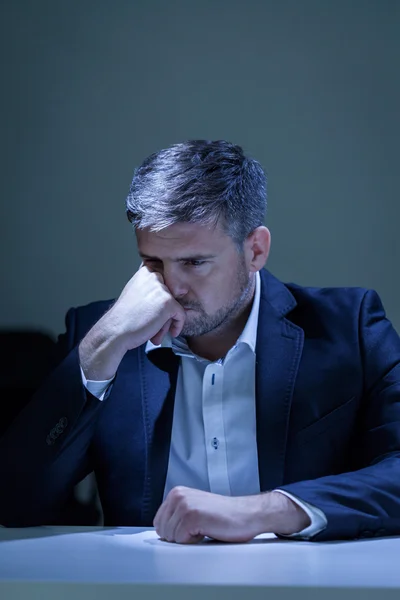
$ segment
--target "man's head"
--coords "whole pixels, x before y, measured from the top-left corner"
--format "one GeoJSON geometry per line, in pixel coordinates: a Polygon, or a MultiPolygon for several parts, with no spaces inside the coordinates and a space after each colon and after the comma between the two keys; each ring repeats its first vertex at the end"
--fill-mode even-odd
{"type": "Polygon", "coordinates": [[[218,223],[240,249],[247,236],[257,227],[263,225],[266,211],[266,176],[260,164],[255,160],[245,157],[241,147],[224,141],[195,140],[174,145],[148,157],[139,168],[135,171],[126,203],[127,216],[136,229],[148,228],[152,231],[159,231],[177,223],[197,223],[214,226],[218,223]]]}
{"type": "Polygon", "coordinates": [[[145,265],[162,273],[166,284],[174,296],[188,311],[183,336],[198,336],[227,327],[250,301],[254,288],[254,273],[263,267],[268,256],[270,240],[269,232],[263,225],[266,207],[266,177],[259,163],[244,156],[241,148],[224,141],[188,141],[151,155],[135,172],[126,204],[128,218],[135,227],[139,250],[145,265]]]}

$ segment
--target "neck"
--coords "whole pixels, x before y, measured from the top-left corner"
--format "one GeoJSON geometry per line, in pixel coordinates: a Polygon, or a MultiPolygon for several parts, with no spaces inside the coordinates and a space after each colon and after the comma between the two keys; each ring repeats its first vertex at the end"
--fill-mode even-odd
{"type": "Polygon", "coordinates": [[[250,287],[249,292],[237,312],[231,317],[227,323],[222,323],[220,327],[208,333],[201,336],[187,338],[188,345],[192,352],[205,359],[213,361],[223,358],[234,345],[241,334],[248,320],[251,311],[254,298],[255,288],[255,281],[250,287]]]}

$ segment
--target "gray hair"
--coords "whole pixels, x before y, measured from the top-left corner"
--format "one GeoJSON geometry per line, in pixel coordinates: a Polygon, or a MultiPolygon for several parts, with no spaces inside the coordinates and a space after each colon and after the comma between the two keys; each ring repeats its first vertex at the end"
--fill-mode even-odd
{"type": "Polygon", "coordinates": [[[259,162],[245,156],[241,147],[225,141],[192,140],[174,145],[151,155],[135,171],[126,202],[126,210],[129,221],[138,229],[148,228],[152,231],[158,231],[180,222],[198,223],[215,226],[219,223],[240,249],[247,237],[254,229],[263,224],[266,210],[267,194],[266,176],[259,162]]]}

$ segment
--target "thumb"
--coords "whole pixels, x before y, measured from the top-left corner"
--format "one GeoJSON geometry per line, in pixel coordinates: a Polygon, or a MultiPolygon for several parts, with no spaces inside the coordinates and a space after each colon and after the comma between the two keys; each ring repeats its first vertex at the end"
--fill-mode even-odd
{"type": "Polygon", "coordinates": [[[171,317],[171,322],[170,326],[169,331],[172,337],[178,337],[182,331],[186,318],[186,314],[183,308],[178,304],[178,309],[171,317]]]}
{"type": "Polygon", "coordinates": [[[169,330],[171,325],[172,320],[168,318],[168,320],[163,326],[150,340],[154,345],[160,345],[164,337],[169,330]]]}

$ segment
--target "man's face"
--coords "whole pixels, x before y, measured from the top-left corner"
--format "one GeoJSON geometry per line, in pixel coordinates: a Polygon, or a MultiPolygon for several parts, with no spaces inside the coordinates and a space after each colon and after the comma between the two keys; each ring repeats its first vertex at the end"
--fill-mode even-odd
{"type": "Polygon", "coordinates": [[[212,228],[195,223],[179,223],[158,232],[150,232],[148,228],[136,231],[139,252],[146,267],[162,274],[166,285],[174,297],[186,310],[186,320],[181,335],[188,336],[201,336],[222,326],[228,326],[230,319],[235,317],[249,299],[252,283],[244,255],[239,253],[231,238],[225,234],[219,226],[212,228]]]}

